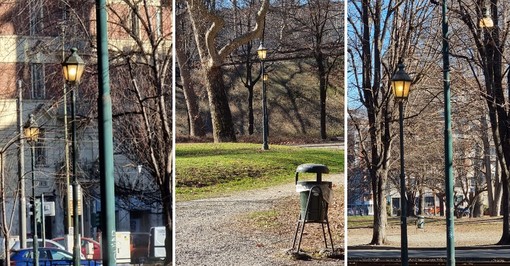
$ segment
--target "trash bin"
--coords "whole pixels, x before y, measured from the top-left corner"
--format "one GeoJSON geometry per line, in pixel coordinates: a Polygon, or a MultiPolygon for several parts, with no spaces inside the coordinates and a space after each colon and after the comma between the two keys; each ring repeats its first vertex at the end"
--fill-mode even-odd
{"type": "Polygon", "coordinates": [[[334,252],[334,247],[328,219],[328,207],[332,194],[332,182],[322,181],[322,173],[329,173],[329,169],[325,165],[319,164],[302,164],[297,167],[295,177],[296,191],[300,193],[300,211],[291,251],[298,253],[300,252],[300,246],[304,230],[306,223],[321,223],[322,227],[323,237],[326,249],[328,248],[324,224],[326,224],[332,251],[334,252]],[[316,181],[299,181],[299,173],[316,173],[316,181]],[[298,235],[299,233],[299,239],[297,242],[298,235]]]}
{"type": "Polygon", "coordinates": [[[416,225],[417,223],[417,227],[418,229],[422,229],[424,228],[425,218],[424,216],[417,216],[418,219],[417,220],[416,225]]]}
{"type": "Polygon", "coordinates": [[[302,164],[297,167],[296,172],[296,191],[300,193],[300,209],[301,219],[308,222],[323,222],[327,216],[327,206],[331,199],[332,193],[331,191],[332,187],[332,182],[322,181],[322,173],[329,173],[327,166],[320,164],[302,164]],[[299,173],[316,173],[316,181],[298,181],[299,177],[299,173]],[[322,204],[324,200],[327,204],[322,204]]]}

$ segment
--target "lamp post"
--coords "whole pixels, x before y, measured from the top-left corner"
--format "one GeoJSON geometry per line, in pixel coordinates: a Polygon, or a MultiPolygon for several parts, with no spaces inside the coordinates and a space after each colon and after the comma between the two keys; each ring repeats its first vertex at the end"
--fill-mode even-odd
{"type": "Polygon", "coordinates": [[[407,227],[407,204],[404,161],[404,144],[403,121],[403,103],[408,97],[412,80],[409,75],[404,71],[405,67],[401,60],[398,65],[398,69],[393,76],[391,80],[393,94],[399,105],[400,142],[400,195],[401,199],[400,203],[401,207],[401,265],[408,266],[408,250],[407,227]]]}
{"type": "Polygon", "coordinates": [[[268,77],[266,73],[265,72],[265,68],[264,63],[267,56],[267,48],[264,47],[262,41],[257,51],[259,59],[261,60],[261,65],[262,87],[262,98],[263,120],[263,150],[267,150],[269,149],[268,142],[268,120],[267,103],[266,84],[265,84],[268,77]]]}
{"type": "MultiPolygon", "coordinates": [[[[36,122],[33,114],[30,114],[29,120],[27,122],[24,127],[24,135],[27,141],[31,148],[31,167],[32,189],[32,208],[33,230],[32,234],[33,240],[33,246],[34,262],[35,266],[39,266],[38,238],[37,227],[37,222],[36,213],[37,213],[35,188],[36,188],[34,168],[35,168],[35,146],[38,140],[39,134],[39,128],[36,122]]],[[[44,228],[41,229],[44,230],[44,228]]]]}
{"type": "Polygon", "coordinates": [[[71,127],[72,137],[71,141],[72,147],[72,186],[73,218],[73,260],[74,266],[80,266],[80,239],[78,205],[78,183],[76,171],[76,118],[75,105],[76,101],[75,96],[75,92],[78,88],[77,84],[79,83],[85,67],[85,63],[77,53],[77,49],[72,47],[71,53],[64,61],[62,64],[64,77],[66,81],[72,85],[77,85],[73,88],[71,88],[71,127]]]}

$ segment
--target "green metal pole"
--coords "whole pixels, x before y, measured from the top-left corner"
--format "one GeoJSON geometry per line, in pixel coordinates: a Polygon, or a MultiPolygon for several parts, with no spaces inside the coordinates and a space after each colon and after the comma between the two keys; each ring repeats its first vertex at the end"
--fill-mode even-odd
{"type": "Polygon", "coordinates": [[[46,247],[46,242],[45,225],[45,221],[44,202],[44,193],[41,193],[40,202],[40,207],[41,225],[41,233],[42,243],[42,247],[46,247]]]}
{"type": "Polygon", "coordinates": [[[399,113],[400,135],[400,178],[401,216],[401,266],[408,266],[408,249],[407,226],[407,203],[405,178],[404,157],[404,142],[403,119],[403,101],[402,98],[399,102],[399,113]]]}
{"type": "Polygon", "coordinates": [[[37,212],[38,212],[36,204],[36,186],[34,168],[35,170],[35,141],[31,141],[30,145],[31,149],[31,166],[32,188],[32,198],[33,202],[32,207],[33,229],[32,234],[33,243],[34,263],[35,266],[39,266],[38,236],[37,229],[37,212]]]}
{"type": "Polygon", "coordinates": [[[23,137],[23,110],[22,83],[20,79],[18,82],[18,97],[17,102],[18,116],[17,120],[18,124],[19,143],[18,152],[18,171],[20,186],[19,190],[20,192],[19,217],[20,247],[24,249],[27,247],[27,229],[26,202],[25,179],[24,175],[25,171],[25,160],[24,145],[25,141],[23,137]]]}
{"type": "Polygon", "coordinates": [[[453,184],[453,157],[452,150],[453,152],[451,125],[451,112],[450,99],[451,95],[450,86],[450,75],[449,70],[450,66],[449,61],[449,45],[448,40],[449,36],[448,29],[447,6],[447,0],[443,0],[442,5],[442,29],[443,39],[442,43],[443,63],[444,106],[445,126],[445,138],[444,142],[445,152],[445,180],[446,202],[446,213],[447,245],[447,265],[451,266],[455,264],[455,254],[454,231],[454,219],[453,184]]]}
{"type": "Polygon", "coordinates": [[[269,149],[268,140],[268,124],[267,103],[267,94],[265,80],[265,65],[264,63],[265,59],[262,59],[261,63],[261,67],[262,87],[262,99],[263,119],[263,150],[267,150],[269,149]]]}
{"type": "Polygon", "coordinates": [[[71,209],[72,207],[70,203],[71,197],[70,188],[71,184],[70,180],[69,149],[68,128],[67,105],[67,85],[68,84],[64,83],[63,90],[63,94],[65,97],[63,98],[64,120],[64,125],[65,145],[65,150],[64,154],[65,158],[66,187],[66,191],[65,210],[66,214],[64,231],[65,235],[65,239],[66,247],[67,251],[70,251],[70,244],[68,241],[68,236],[71,234],[70,229],[72,227],[71,216],[71,209]]]}
{"type": "Polygon", "coordinates": [[[73,210],[73,261],[73,266],[80,266],[80,252],[81,252],[79,224],[78,201],[78,187],[76,166],[77,162],[76,131],[76,109],[75,105],[76,101],[75,90],[77,90],[77,86],[71,89],[71,130],[72,134],[71,138],[72,150],[72,188],[73,196],[72,194],[73,210]]]}
{"type": "Polygon", "coordinates": [[[116,265],[116,246],[115,235],[116,231],[115,224],[115,208],[113,154],[112,112],[112,107],[109,83],[109,61],[107,35],[107,25],[106,0],[96,0],[96,13],[98,70],[98,86],[99,90],[98,101],[98,118],[100,161],[101,199],[102,245],[103,265],[108,266],[116,265]]]}

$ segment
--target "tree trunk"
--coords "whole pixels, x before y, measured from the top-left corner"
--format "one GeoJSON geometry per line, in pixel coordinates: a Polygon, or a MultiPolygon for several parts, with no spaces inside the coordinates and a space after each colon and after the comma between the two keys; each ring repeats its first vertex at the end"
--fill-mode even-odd
{"type": "MultiPolygon", "coordinates": [[[[184,45],[185,43],[182,39],[182,34],[176,34],[176,57],[179,67],[183,90],[185,100],[188,113],[189,125],[189,132],[190,136],[195,137],[200,137],[205,136],[204,124],[202,118],[200,114],[199,106],[196,93],[193,86],[191,81],[190,70],[186,62],[186,53],[184,45]]],[[[179,19],[180,15],[176,17],[179,19]]],[[[179,20],[176,22],[179,23],[179,20]]]]}
{"type": "Polygon", "coordinates": [[[440,213],[439,211],[440,216],[445,216],[445,198],[444,200],[445,194],[443,193],[438,193],[437,195],[439,199],[439,203],[440,213]]]}
{"type": "Polygon", "coordinates": [[[491,211],[491,216],[497,216],[501,215],[501,207],[503,194],[503,190],[502,177],[499,170],[500,168],[499,163],[496,159],[496,163],[495,166],[496,166],[494,186],[494,194],[493,205],[490,211],[491,211]]]}
{"type": "Polygon", "coordinates": [[[165,173],[166,177],[164,179],[164,184],[160,186],[162,199],[163,212],[163,216],[164,222],[166,229],[165,248],[166,252],[165,265],[171,265],[173,252],[173,244],[172,246],[173,241],[172,234],[173,230],[172,223],[173,216],[172,201],[172,182],[171,173],[165,173]]]}
{"type": "Polygon", "coordinates": [[[503,188],[502,203],[503,221],[502,236],[498,244],[503,245],[508,244],[510,239],[510,233],[509,229],[510,229],[508,221],[509,221],[509,198],[508,183],[508,179],[506,175],[506,171],[502,171],[502,178],[503,188]]]}
{"type": "Polygon", "coordinates": [[[484,216],[483,215],[483,208],[484,210],[483,200],[481,194],[478,194],[475,199],[472,214],[472,216],[476,218],[484,216]]]}
{"type": "Polygon", "coordinates": [[[420,192],[419,209],[419,213],[420,215],[424,215],[425,213],[425,195],[423,187],[421,189],[420,187],[420,192]]]}
{"type": "Polygon", "coordinates": [[[326,121],[326,108],[327,86],[327,81],[326,79],[327,73],[325,65],[323,53],[320,50],[315,52],[315,58],[318,68],[319,85],[320,101],[320,135],[322,140],[327,140],[326,121]]]}
{"type": "MultiPolygon", "coordinates": [[[[245,84],[244,84],[248,91],[248,133],[249,135],[253,135],[254,131],[254,116],[253,107],[254,91],[254,87],[255,83],[252,79],[253,75],[252,74],[252,65],[250,56],[247,56],[245,64],[246,70],[246,80],[245,84]]],[[[249,42],[246,46],[248,51],[251,51],[252,43],[253,42],[249,42]]],[[[248,23],[248,26],[250,26],[250,23],[248,23]]]]}
{"type": "Polygon", "coordinates": [[[223,79],[223,72],[221,66],[213,66],[205,69],[206,83],[206,88],[208,95],[213,128],[213,137],[215,143],[222,142],[235,142],[236,138],[228,98],[223,79]]]}
{"type": "Polygon", "coordinates": [[[492,165],[490,153],[490,146],[487,121],[485,113],[481,118],[483,133],[482,131],[483,152],[484,156],[483,163],[483,167],[485,170],[485,176],[487,185],[489,214],[491,217],[498,216],[500,211],[501,197],[502,195],[501,184],[499,176],[499,163],[496,159],[495,165],[496,167],[496,171],[493,179],[492,169],[492,165]]]}
{"type": "Polygon", "coordinates": [[[0,186],[1,204],[0,202],[1,210],[1,235],[4,239],[4,245],[3,249],[5,254],[5,265],[10,265],[10,257],[8,252],[9,248],[10,229],[8,225],[7,219],[6,200],[6,193],[5,184],[6,180],[5,169],[5,150],[0,155],[0,186]]]}
{"type": "Polygon", "coordinates": [[[370,244],[375,245],[383,245],[386,241],[387,212],[386,209],[387,205],[386,200],[386,193],[384,193],[386,187],[387,177],[387,173],[382,173],[372,180],[373,200],[374,212],[373,235],[370,244]]]}
{"type": "Polygon", "coordinates": [[[416,214],[416,196],[413,192],[407,191],[407,205],[406,203],[407,208],[406,212],[407,216],[408,217],[417,215],[416,214]]]}
{"type": "Polygon", "coordinates": [[[247,86],[248,92],[248,118],[249,122],[248,129],[248,133],[249,135],[253,135],[254,131],[254,119],[253,104],[254,92],[254,88],[252,84],[250,82],[250,86],[247,86]]]}

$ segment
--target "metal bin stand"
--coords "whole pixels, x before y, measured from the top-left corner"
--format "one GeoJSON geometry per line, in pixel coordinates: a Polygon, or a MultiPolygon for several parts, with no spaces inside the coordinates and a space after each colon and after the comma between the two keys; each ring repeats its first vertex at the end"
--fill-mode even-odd
{"type": "Polygon", "coordinates": [[[305,224],[310,223],[320,223],[322,226],[324,241],[326,250],[328,247],[324,225],[326,223],[332,250],[334,252],[334,248],[328,218],[328,207],[331,196],[332,182],[322,181],[322,173],[329,173],[327,166],[320,164],[302,164],[297,167],[295,179],[296,187],[296,191],[300,193],[300,212],[297,224],[292,247],[292,252],[297,252],[299,254],[302,237],[304,230],[305,224]],[[299,173],[316,173],[316,181],[298,181],[299,173]],[[300,232],[297,244],[297,250],[296,247],[296,241],[298,237],[298,232],[300,232]]]}

